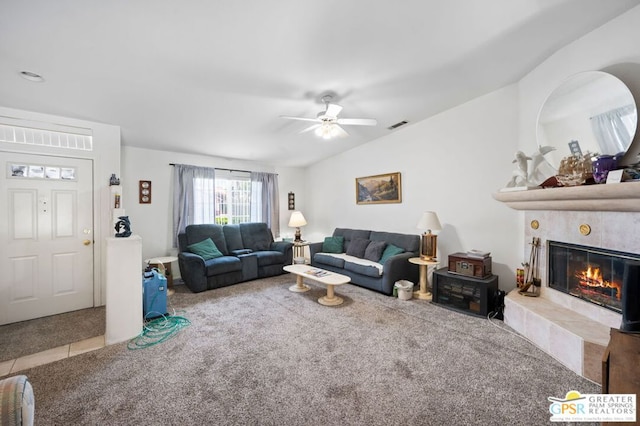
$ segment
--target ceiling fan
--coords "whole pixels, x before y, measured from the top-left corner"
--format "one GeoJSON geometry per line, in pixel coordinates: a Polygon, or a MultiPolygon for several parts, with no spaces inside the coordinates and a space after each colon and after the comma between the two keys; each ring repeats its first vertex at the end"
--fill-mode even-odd
{"type": "Polygon", "coordinates": [[[348,136],[348,132],[341,127],[341,125],[350,125],[373,126],[377,125],[377,120],[365,118],[337,118],[343,108],[339,105],[331,103],[332,96],[326,95],[321,98],[325,105],[325,110],[318,113],[316,118],[297,117],[289,116],[281,116],[281,118],[314,122],[314,124],[299,132],[304,133],[314,130],[316,135],[325,139],[330,139],[337,136],[348,136]]]}

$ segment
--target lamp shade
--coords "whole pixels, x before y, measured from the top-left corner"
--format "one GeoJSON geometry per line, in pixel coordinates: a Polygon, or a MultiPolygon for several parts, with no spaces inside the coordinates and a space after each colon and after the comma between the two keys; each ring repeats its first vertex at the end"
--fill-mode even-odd
{"type": "Polygon", "coordinates": [[[438,231],[442,230],[442,226],[440,222],[436,213],[432,211],[425,211],[422,215],[417,225],[418,229],[434,231],[438,231]]]}
{"type": "Polygon", "coordinates": [[[295,211],[291,213],[290,219],[288,225],[290,227],[299,227],[307,225],[307,222],[303,215],[300,211],[295,211]]]}

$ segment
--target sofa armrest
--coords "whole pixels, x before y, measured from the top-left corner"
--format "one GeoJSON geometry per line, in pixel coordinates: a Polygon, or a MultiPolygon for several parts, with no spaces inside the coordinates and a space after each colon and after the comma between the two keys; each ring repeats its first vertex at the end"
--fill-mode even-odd
{"type": "Polygon", "coordinates": [[[182,279],[190,290],[195,292],[207,290],[207,280],[205,262],[203,258],[195,253],[185,252],[180,252],[178,255],[179,268],[182,279]]]}
{"type": "Polygon", "coordinates": [[[384,263],[383,282],[383,291],[387,294],[392,294],[394,282],[401,280],[407,280],[417,284],[419,281],[419,266],[415,264],[410,263],[408,259],[419,256],[415,253],[409,252],[405,252],[391,257],[384,263]]]}
{"type": "Polygon", "coordinates": [[[276,242],[272,242],[270,246],[271,250],[278,251],[282,253],[284,259],[284,263],[287,264],[292,261],[293,253],[293,243],[286,241],[278,241],[276,242]]]}
{"type": "Polygon", "coordinates": [[[278,251],[282,253],[286,253],[287,251],[292,250],[293,245],[291,242],[285,241],[275,241],[277,242],[272,242],[271,245],[270,249],[276,251],[278,251]]]}
{"type": "Polygon", "coordinates": [[[310,258],[312,262],[316,253],[322,252],[323,242],[316,242],[314,243],[310,243],[308,247],[309,247],[310,258]]]}

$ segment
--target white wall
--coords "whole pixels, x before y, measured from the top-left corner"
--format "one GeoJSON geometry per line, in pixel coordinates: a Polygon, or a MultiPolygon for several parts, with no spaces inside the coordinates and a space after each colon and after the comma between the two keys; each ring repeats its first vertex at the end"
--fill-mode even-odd
{"type": "Polygon", "coordinates": [[[280,193],[280,218],[281,234],[286,237],[292,230],[286,226],[290,215],[286,203],[286,194],[290,191],[296,192],[296,206],[304,207],[304,175],[301,169],[291,168],[280,168],[248,161],[232,160],[222,158],[146,149],[125,146],[122,150],[122,171],[121,184],[123,192],[122,205],[130,219],[132,232],[142,237],[142,259],[176,254],[177,250],[172,248],[173,186],[173,167],[169,163],[265,172],[278,173],[280,193]],[[138,204],[138,184],[139,180],[152,180],[152,202],[148,204],[138,204]]]}
{"type": "Polygon", "coordinates": [[[451,109],[431,118],[400,129],[389,135],[309,167],[307,174],[307,204],[309,208],[307,238],[320,241],[336,227],[347,227],[414,234],[423,233],[416,226],[422,212],[426,210],[436,210],[444,229],[438,236],[439,257],[444,267],[449,254],[472,249],[492,251],[494,273],[500,275],[500,288],[513,288],[515,266],[520,264],[521,231],[518,219],[521,214],[506,207],[492,198],[491,194],[504,186],[511,176],[513,156],[517,146],[517,87],[510,86],[451,109]],[[357,205],[355,201],[355,178],[389,172],[402,172],[402,203],[392,204],[357,205]]]}
{"type": "MultiPolygon", "coordinates": [[[[519,83],[519,146],[526,153],[532,152],[536,147],[536,126],[538,113],[548,95],[567,78],[580,72],[598,70],[608,72],[619,78],[630,88],[637,105],[640,100],[640,46],[637,41],[640,37],[640,5],[559,50],[526,76],[519,83]]],[[[640,150],[637,133],[626,160],[632,159],[640,150]]]]}

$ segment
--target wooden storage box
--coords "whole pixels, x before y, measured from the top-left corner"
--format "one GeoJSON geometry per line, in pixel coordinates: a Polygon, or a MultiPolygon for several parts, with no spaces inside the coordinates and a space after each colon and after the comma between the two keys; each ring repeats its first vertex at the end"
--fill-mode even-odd
{"type": "Polygon", "coordinates": [[[492,260],[490,256],[482,258],[480,257],[470,256],[465,253],[455,253],[448,256],[448,270],[450,273],[459,274],[482,279],[492,275],[492,260]]]}

